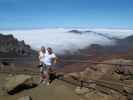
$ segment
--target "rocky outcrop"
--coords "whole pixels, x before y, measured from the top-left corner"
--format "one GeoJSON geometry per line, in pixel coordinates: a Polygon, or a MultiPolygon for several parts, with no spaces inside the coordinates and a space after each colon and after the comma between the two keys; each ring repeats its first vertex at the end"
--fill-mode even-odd
{"type": "Polygon", "coordinates": [[[112,90],[111,89],[110,94],[107,94],[100,91],[87,88],[82,87],[84,88],[77,87],[75,90],[75,92],[77,95],[84,96],[85,99],[86,97],[86,100],[129,100],[126,98],[129,98],[123,95],[118,92],[112,90]]]}
{"type": "Polygon", "coordinates": [[[77,80],[82,81],[80,80],[84,81],[84,86],[86,87],[87,85],[87,88],[81,87],[79,87],[75,89],[75,93],[79,95],[83,95],[89,100],[132,100],[133,88],[133,80],[132,76],[133,68],[132,66],[127,66],[133,64],[133,62],[132,60],[118,59],[115,59],[111,60],[103,61],[102,64],[98,64],[94,66],[91,65],[83,71],[80,72],[70,73],[66,75],[68,77],[63,77],[69,79],[70,79],[76,82],[77,80]],[[121,64],[125,66],[121,66],[118,64],[121,64]],[[113,65],[116,64],[116,66],[113,65]],[[85,83],[87,82],[88,84],[85,83]]]}
{"type": "Polygon", "coordinates": [[[21,87],[23,89],[28,86],[31,87],[33,85],[33,81],[31,76],[27,75],[17,75],[15,76],[14,76],[7,78],[7,82],[5,84],[4,89],[7,93],[12,94],[14,94],[17,90],[18,92],[20,88],[21,91],[21,87]]]}
{"type": "Polygon", "coordinates": [[[116,80],[120,80],[124,78],[124,75],[126,79],[126,76],[129,76],[133,74],[133,68],[132,66],[128,66],[128,65],[132,65],[133,63],[133,61],[132,60],[118,59],[112,59],[114,60],[109,60],[101,62],[104,64],[98,64],[94,66],[95,65],[91,65],[84,69],[86,70],[79,72],[75,72],[67,74],[66,77],[69,77],[76,80],[88,80],[92,79],[96,80],[99,79],[116,80]],[[118,66],[119,64],[123,64],[125,66],[118,66]],[[117,64],[117,66],[112,65],[114,64],[117,64]]]}
{"type": "Polygon", "coordinates": [[[0,34],[0,45],[1,43],[0,48],[0,55],[4,57],[8,55],[9,56],[25,56],[32,55],[33,51],[34,52],[30,47],[29,45],[25,44],[25,42],[23,41],[18,41],[15,37],[14,39],[13,35],[6,35],[0,34]]]}

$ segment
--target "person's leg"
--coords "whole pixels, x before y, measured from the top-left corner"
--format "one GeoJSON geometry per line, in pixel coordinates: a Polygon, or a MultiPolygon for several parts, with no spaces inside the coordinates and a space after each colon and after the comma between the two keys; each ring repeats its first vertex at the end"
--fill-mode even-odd
{"type": "Polygon", "coordinates": [[[49,83],[51,83],[56,79],[56,75],[53,73],[51,73],[49,77],[49,83]]]}
{"type": "Polygon", "coordinates": [[[40,72],[40,79],[39,83],[42,83],[43,81],[43,72],[40,72]]]}
{"type": "Polygon", "coordinates": [[[50,67],[48,72],[49,74],[49,83],[52,83],[55,78],[56,78],[56,74],[53,68],[51,67],[50,67]]]}
{"type": "Polygon", "coordinates": [[[45,71],[44,66],[44,64],[41,68],[40,66],[40,83],[43,83],[45,76],[44,69],[45,71]]]}
{"type": "Polygon", "coordinates": [[[44,84],[48,82],[49,77],[47,71],[45,69],[43,76],[43,82],[44,84]]]}

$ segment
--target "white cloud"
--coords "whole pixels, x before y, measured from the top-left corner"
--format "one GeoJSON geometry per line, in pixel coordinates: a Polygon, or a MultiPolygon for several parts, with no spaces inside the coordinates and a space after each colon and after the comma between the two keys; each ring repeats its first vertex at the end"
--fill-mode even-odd
{"type": "Polygon", "coordinates": [[[133,35],[133,30],[129,29],[106,29],[102,28],[104,29],[90,29],[93,31],[102,33],[110,35],[114,37],[120,38],[124,38],[128,36],[133,35]]]}
{"type": "MultiPolygon", "coordinates": [[[[25,40],[26,43],[31,45],[33,47],[31,48],[37,49],[41,47],[42,46],[48,47],[52,47],[56,53],[64,53],[65,50],[68,50],[72,52],[78,50],[78,49],[82,49],[90,45],[95,43],[103,45],[109,45],[113,43],[114,41],[106,38],[99,35],[93,34],[94,33],[88,34],[82,34],[84,35],[68,33],[71,29],[55,28],[53,29],[40,29],[22,30],[16,30],[0,31],[0,33],[8,34],[12,34],[17,38],[20,40],[25,40]]],[[[133,30],[128,30],[104,29],[78,29],[81,30],[89,30],[99,32],[106,34],[108,33],[108,35],[115,37],[123,38],[132,34],[133,34],[133,30]]]]}

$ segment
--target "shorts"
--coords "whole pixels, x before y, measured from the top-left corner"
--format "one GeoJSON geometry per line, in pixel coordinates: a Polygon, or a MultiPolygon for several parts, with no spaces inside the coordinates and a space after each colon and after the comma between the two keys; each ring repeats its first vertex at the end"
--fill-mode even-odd
{"type": "Polygon", "coordinates": [[[41,67],[40,68],[40,72],[48,71],[50,69],[48,68],[53,68],[53,66],[51,65],[47,65],[43,63],[41,67]]]}
{"type": "Polygon", "coordinates": [[[45,64],[41,64],[43,65],[40,67],[40,72],[42,72],[47,71],[47,68],[45,64]]]}

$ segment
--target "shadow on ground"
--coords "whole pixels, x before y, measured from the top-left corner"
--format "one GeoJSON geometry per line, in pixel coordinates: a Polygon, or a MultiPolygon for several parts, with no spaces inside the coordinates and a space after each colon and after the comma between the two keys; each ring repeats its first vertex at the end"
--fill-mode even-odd
{"type": "Polygon", "coordinates": [[[23,91],[26,90],[27,90],[37,87],[37,84],[28,85],[24,84],[18,86],[13,90],[8,92],[9,95],[13,95],[23,91]]]}

